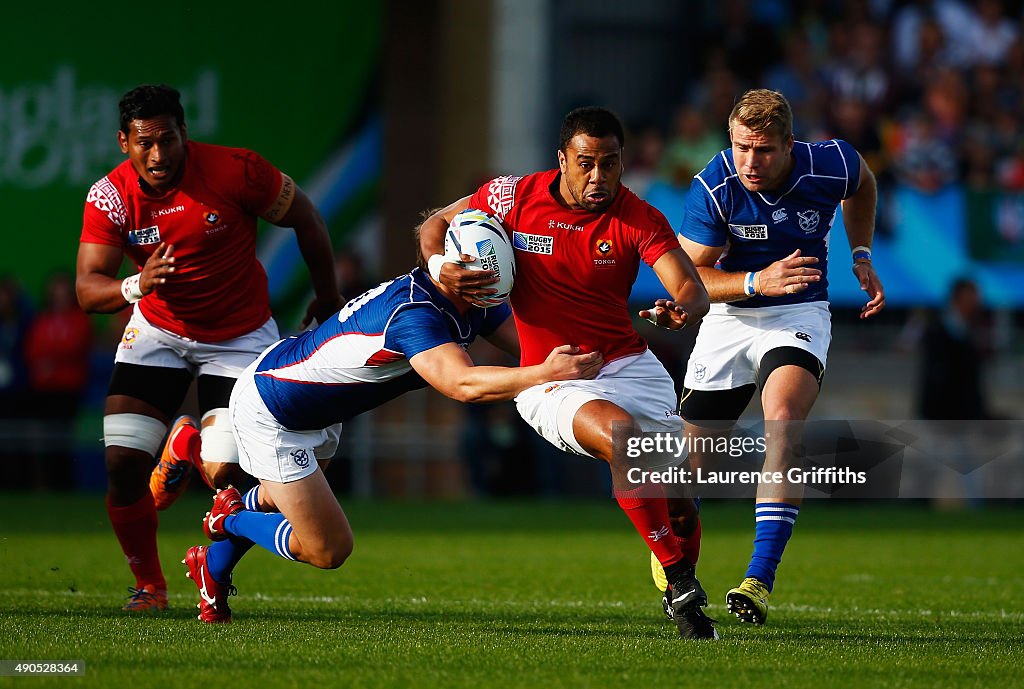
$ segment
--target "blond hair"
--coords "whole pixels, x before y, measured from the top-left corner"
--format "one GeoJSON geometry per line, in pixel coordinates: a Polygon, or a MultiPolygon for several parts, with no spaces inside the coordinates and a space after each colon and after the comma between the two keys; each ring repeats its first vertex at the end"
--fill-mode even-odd
{"type": "Polygon", "coordinates": [[[785,138],[793,136],[793,116],[789,103],[781,93],[767,89],[752,89],[745,92],[738,100],[730,113],[728,122],[730,131],[735,124],[742,125],[757,133],[769,132],[780,134],[785,138]]]}

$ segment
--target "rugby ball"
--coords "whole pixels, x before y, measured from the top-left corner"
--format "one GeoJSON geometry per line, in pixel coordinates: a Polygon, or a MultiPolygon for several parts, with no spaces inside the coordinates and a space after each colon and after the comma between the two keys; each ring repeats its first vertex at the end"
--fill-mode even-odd
{"type": "Polygon", "coordinates": [[[496,271],[499,282],[489,285],[498,292],[480,300],[488,306],[495,306],[505,302],[514,285],[515,273],[514,251],[507,234],[498,219],[482,210],[468,209],[455,215],[445,235],[445,256],[448,260],[462,264],[465,268],[472,270],[491,270],[496,271]],[[476,259],[471,262],[462,262],[460,254],[472,255],[476,259]]]}

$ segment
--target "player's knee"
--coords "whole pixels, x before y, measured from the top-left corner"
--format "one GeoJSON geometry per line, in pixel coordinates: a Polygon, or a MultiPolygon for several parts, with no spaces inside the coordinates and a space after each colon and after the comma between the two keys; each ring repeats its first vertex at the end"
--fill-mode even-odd
{"type": "Polygon", "coordinates": [[[335,569],[340,568],[352,553],[354,548],[354,544],[353,539],[349,536],[328,544],[323,548],[309,554],[308,561],[313,565],[322,569],[335,569]]]}
{"type": "Polygon", "coordinates": [[[153,461],[152,457],[144,452],[121,447],[107,447],[105,454],[105,463],[108,480],[108,487],[111,493],[126,499],[130,497],[140,497],[148,488],[149,476],[152,471],[153,461]]]}
{"type": "Polygon", "coordinates": [[[229,412],[228,408],[217,408],[209,411],[204,414],[201,421],[201,447],[200,454],[204,462],[209,462],[227,464],[237,464],[239,460],[237,447],[231,427],[229,412]]]}
{"type": "Polygon", "coordinates": [[[805,404],[789,399],[777,399],[779,400],[763,401],[765,421],[780,422],[801,421],[806,418],[805,404]]]}
{"type": "Polygon", "coordinates": [[[207,484],[211,486],[215,489],[223,489],[230,485],[238,487],[244,484],[247,476],[238,464],[223,463],[208,461],[203,461],[202,468],[207,484]]]}

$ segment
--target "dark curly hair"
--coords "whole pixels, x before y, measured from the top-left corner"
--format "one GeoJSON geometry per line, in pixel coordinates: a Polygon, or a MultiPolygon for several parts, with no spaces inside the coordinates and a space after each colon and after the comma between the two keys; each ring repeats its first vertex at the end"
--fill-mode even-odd
{"type": "Polygon", "coordinates": [[[617,137],[620,148],[624,146],[624,129],[618,117],[611,111],[605,108],[596,106],[584,106],[570,111],[563,120],[560,133],[559,151],[565,152],[567,144],[578,134],[599,138],[603,138],[610,135],[617,137]]]}
{"type": "Polygon", "coordinates": [[[147,84],[138,86],[127,92],[121,99],[119,103],[120,117],[120,129],[124,134],[128,135],[130,123],[134,120],[142,120],[165,115],[172,115],[180,128],[185,122],[184,111],[180,99],[180,91],[164,84],[156,85],[147,84]]]}

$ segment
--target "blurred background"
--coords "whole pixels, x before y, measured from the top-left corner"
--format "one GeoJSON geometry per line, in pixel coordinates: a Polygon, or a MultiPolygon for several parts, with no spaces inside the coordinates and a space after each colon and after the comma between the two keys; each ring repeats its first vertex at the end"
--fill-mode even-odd
{"type": "MultiPolygon", "coordinates": [[[[448,204],[496,174],[522,174],[554,166],[560,120],[574,106],[599,103],[617,111],[627,126],[625,183],[680,225],[690,180],[727,142],[726,119],[736,97],[750,86],[780,89],[794,106],[797,140],[843,137],[862,153],[880,182],[874,258],[889,299],[886,312],[866,323],[856,318],[863,298],[852,275],[846,237],[838,220],[832,238],[833,341],[825,383],[813,417],[825,419],[1014,419],[1024,410],[1024,131],[1024,1],[779,0],[699,2],[648,0],[446,0],[270,4],[225,0],[211,5],[98,12],[89,5],[67,6],[54,16],[25,4],[9,8],[0,31],[0,199],[5,249],[0,255],[0,452],[2,489],[104,490],[101,405],[126,316],[85,317],[74,302],[74,268],[84,200],[90,185],[123,159],[116,144],[118,98],[137,83],[166,82],[182,90],[191,139],[254,149],[296,179],[318,205],[331,228],[343,294],[350,298],[415,264],[412,230],[424,210],[448,204]],[[935,400],[962,400],[952,408],[935,400]]],[[[358,496],[423,497],[607,495],[604,467],[556,452],[521,423],[512,404],[462,407],[429,390],[408,395],[349,424],[329,476],[339,492],[358,496]]],[[[309,297],[308,280],[292,232],[263,227],[259,254],[268,272],[275,313],[283,333],[293,332],[309,297]]],[[[642,321],[636,327],[679,381],[694,333],[665,333],[642,321]]],[[[637,309],[663,294],[655,277],[643,268],[633,295],[637,309]]],[[[476,361],[506,362],[483,342],[472,352],[476,361]]]]}

